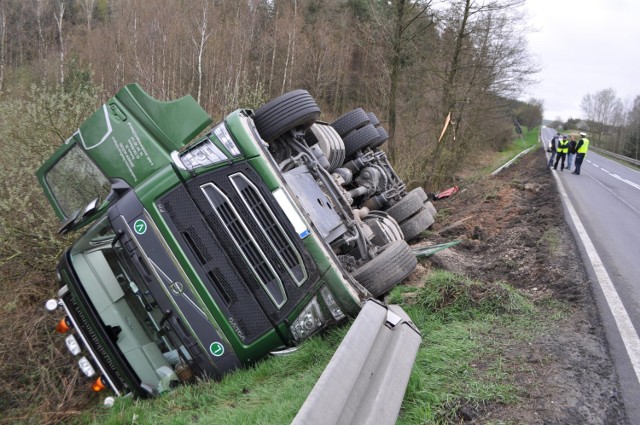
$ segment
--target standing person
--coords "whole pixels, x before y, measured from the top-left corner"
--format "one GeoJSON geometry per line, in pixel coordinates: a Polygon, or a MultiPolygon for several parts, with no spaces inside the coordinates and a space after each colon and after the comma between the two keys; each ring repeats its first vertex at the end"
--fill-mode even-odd
{"type": "Polygon", "coordinates": [[[577,143],[575,139],[575,136],[571,135],[570,138],[568,149],[567,160],[567,169],[570,170],[573,163],[573,159],[575,158],[576,154],[576,149],[577,143]]]}
{"type": "Polygon", "coordinates": [[[552,167],[554,158],[555,158],[557,146],[559,139],[560,133],[556,133],[556,134],[552,139],[550,143],[549,147],[547,151],[551,153],[550,160],[549,158],[548,165],[550,167],[552,167]]]}
{"type": "Polygon", "coordinates": [[[565,164],[565,158],[568,151],[568,147],[569,143],[568,136],[565,134],[562,139],[558,142],[557,149],[557,153],[555,163],[553,167],[556,171],[558,164],[561,159],[561,171],[563,171],[565,164]]]}
{"type": "Polygon", "coordinates": [[[580,132],[581,139],[578,142],[576,146],[576,154],[575,169],[573,174],[579,175],[581,166],[583,161],[586,156],[588,149],[589,145],[589,141],[585,132],[580,132]]]}

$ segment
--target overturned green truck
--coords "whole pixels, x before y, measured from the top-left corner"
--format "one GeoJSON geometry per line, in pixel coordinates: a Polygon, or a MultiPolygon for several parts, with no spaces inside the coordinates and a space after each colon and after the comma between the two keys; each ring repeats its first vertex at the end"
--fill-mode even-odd
{"type": "Polygon", "coordinates": [[[286,352],[314,333],[357,315],[367,299],[382,297],[391,287],[411,274],[417,263],[407,242],[432,225],[434,211],[422,188],[408,191],[379,147],[388,137],[375,115],[356,108],[330,124],[319,121],[320,109],[307,91],[297,90],[280,96],[255,110],[235,110],[211,128],[212,118],[189,96],[168,103],[151,98],[136,84],[127,85],[84,122],[39,170],[37,176],[61,223],[60,233],[85,230],[62,256],[57,267],[58,298],[48,301],[46,307],[63,315],[56,328],[67,334],[65,343],[96,391],[107,387],[116,395],[150,396],[199,377],[218,378],[231,371],[255,362],[272,353],[286,352]]]}

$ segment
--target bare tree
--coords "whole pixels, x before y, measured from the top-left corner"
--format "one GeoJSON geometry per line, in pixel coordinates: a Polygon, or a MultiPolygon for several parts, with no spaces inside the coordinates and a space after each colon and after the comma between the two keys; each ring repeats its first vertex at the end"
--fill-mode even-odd
{"type": "Polygon", "coordinates": [[[0,26],[1,24],[0,33],[0,92],[1,94],[4,86],[5,72],[6,50],[6,27],[7,23],[4,3],[0,3],[0,26]]]}
{"type": "Polygon", "coordinates": [[[449,129],[443,138],[437,142],[431,159],[432,167],[431,174],[435,180],[444,178],[444,170],[453,171],[472,150],[472,146],[480,143],[488,138],[495,143],[500,143],[495,125],[502,118],[503,126],[510,125],[511,118],[506,112],[505,97],[514,95],[528,80],[528,76],[537,71],[527,54],[522,27],[520,23],[522,0],[495,0],[479,2],[472,0],[456,0],[442,14],[442,52],[450,52],[449,60],[443,57],[441,70],[435,74],[442,76],[440,116],[443,122],[450,116],[449,129]]]}
{"type": "Polygon", "coordinates": [[[398,87],[402,74],[402,70],[405,65],[408,52],[416,37],[434,23],[427,17],[431,5],[431,1],[394,0],[389,2],[386,7],[382,6],[373,9],[377,25],[382,31],[382,41],[387,45],[389,60],[389,96],[387,108],[389,141],[388,142],[388,150],[390,159],[394,161],[396,153],[397,100],[398,96],[398,87]]]}
{"type": "Polygon", "coordinates": [[[65,75],[64,74],[64,62],[65,58],[64,53],[65,49],[63,33],[63,19],[65,11],[65,0],[56,0],[57,9],[54,13],[54,18],[56,22],[57,26],[59,43],[60,50],[59,55],[60,58],[59,71],[60,72],[59,79],[61,86],[64,86],[65,75]]]}
{"type": "Polygon", "coordinates": [[[197,61],[197,76],[198,80],[197,87],[197,100],[199,103],[201,99],[202,89],[203,72],[202,68],[203,56],[206,44],[211,34],[208,28],[208,21],[207,17],[209,5],[207,0],[202,1],[202,19],[196,21],[197,34],[199,38],[192,36],[192,41],[196,49],[197,61]]]}
{"type": "Polygon", "coordinates": [[[584,96],[581,102],[581,107],[590,125],[590,129],[595,136],[595,141],[599,142],[603,142],[603,135],[614,123],[615,118],[621,116],[623,107],[622,102],[616,95],[615,91],[610,88],[599,91],[594,94],[588,94],[584,96]]]}
{"type": "Polygon", "coordinates": [[[627,135],[622,154],[636,159],[636,160],[640,159],[640,96],[636,96],[633,102],[633,105],[627,116],[627,135]]]}
{"type": "Polygon", "coordinates": [[[32,0],[35,1],[35,9],[37,29],[38,41],[38,47],[40,61],[45,59],[48,47],[48,44],[44,37],[43,18],[43,0],[32,0]]]}
{"type": "Polygon", "coordinates": [[[94,9],[96,0],[79,0],[79,4],[85,15],[87,27],[87,31],[89,32],[91,31],[91,27],[94,9]]]}
{"type": "Polygon", "coordinates": [[[297,29],[295,24],[297,19],[297,0],[293,0],[293,20],[289,24],[293,24],[290,29],[288,33],[288,39],[286,57],[284,67],[283,79],[282,83],[281,94],[284,93],[287,81],[288,77],[290,82],[291,78],[289,74],[293,73],[294,64],[295,48],[296,33],[297,29]],[[289,62],[291,57],[291,64],[289,62]]]}

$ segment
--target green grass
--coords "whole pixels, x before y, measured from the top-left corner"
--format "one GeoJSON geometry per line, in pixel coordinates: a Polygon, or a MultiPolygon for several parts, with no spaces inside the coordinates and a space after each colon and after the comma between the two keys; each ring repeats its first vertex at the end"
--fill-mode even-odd
{"type": "MultiPolygon", "coordinates": [[[[458,423],[457,410],[462,405],[481,410],[483,406],[495,403],[510,404],[518,402],[519,390],[512,380],[510,372],[526,362],[515,363],[503,356],[510,344],[531,341],[544,331],[546,325],[541,321],[540,306],[535,305],[517,291],[502,283],[486,283],[473,281],[449,272],[436,271],[429,274],[422,288],[399,286],[389,295],[389,303],[400,303],[421,331],[423,338],[405,396],[398,424],[458,423]]],[[[220,382],[205,382],[181,388],[151,400],[119,399],[111,410],[100,406],[76,419],[76,423],[110,424],[191,424],[226,423],[277,424],[290,423],[325,367],[347,330],[347,325],[305,342],[295,354],[285,357],[271,358],[260,363],[256,367],[231,374],[220,382]]]]}
{"type": "Polygon", "coordinates": [[[540,128],[538,127],[529,129],[523,128],[523,140],[518,135],[507,148],[497,153],[492,162],[482,169],[482,174],[488,174],[510,160],[521,152],[537,144],[539,139],[540,128]]]}
{"type": "Polygon", "coordinates": [[[548,247],[550,255],[554,255],[560,253],[560,237],[559,230],[555,228],[551,228],[544,232],[544,233],[538,242],[538,244],[546,244],[548,247]]]}

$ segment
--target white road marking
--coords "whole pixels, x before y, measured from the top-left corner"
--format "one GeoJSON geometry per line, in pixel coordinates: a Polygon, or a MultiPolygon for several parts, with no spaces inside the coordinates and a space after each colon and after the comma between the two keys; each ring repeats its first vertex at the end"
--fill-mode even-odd
{"type": "Polygon", "coordinates": [[[557,173],[552,173],[558,185],[559,190],[571,218],[576,228],[579,237],[584,247],[595,273],[596,279],[604,295],[625,347],[638,382],[640,382],[640,339],[622,302],[598,254],[569,198],[557,173]]]}
{"type": "Polygon", "coordinates": [[[636,213],[640,215],[640,211],[639,211],[614,192],[601,182],[597,179],[593,177],[590,175],[587,176],[600,185],[606,190],[613,196],[626,205],[632,210],[636,213]]]}
{"type": "Polygon", "coordinates": [[[633,187],[639,190],[640,190],[640,185],[623,178],[616,174],[609,173],[611,176],[633,187]]]}
{"type": "Polygon", "coordinates": [[[598,159],[603,160],[605,160],[617,165],[625,167],[626,171],[630,171],[637,174],[640,174],[640,171],[636,169],[626,166],[623,164],[619,164],[621,163],[612,160],[604,156],[600,155],[599,154],[600,158],[598,159]]]}
{"type": "Polygon", "coordinates": [[[603,171],[610,175],[612,177],[630,186],[639,190],[640,190],[640,184],[635,183],[616,174],[611,172],[604,168],[600,167],[596,164],[594,163],[593,165],[603,171]]]}

